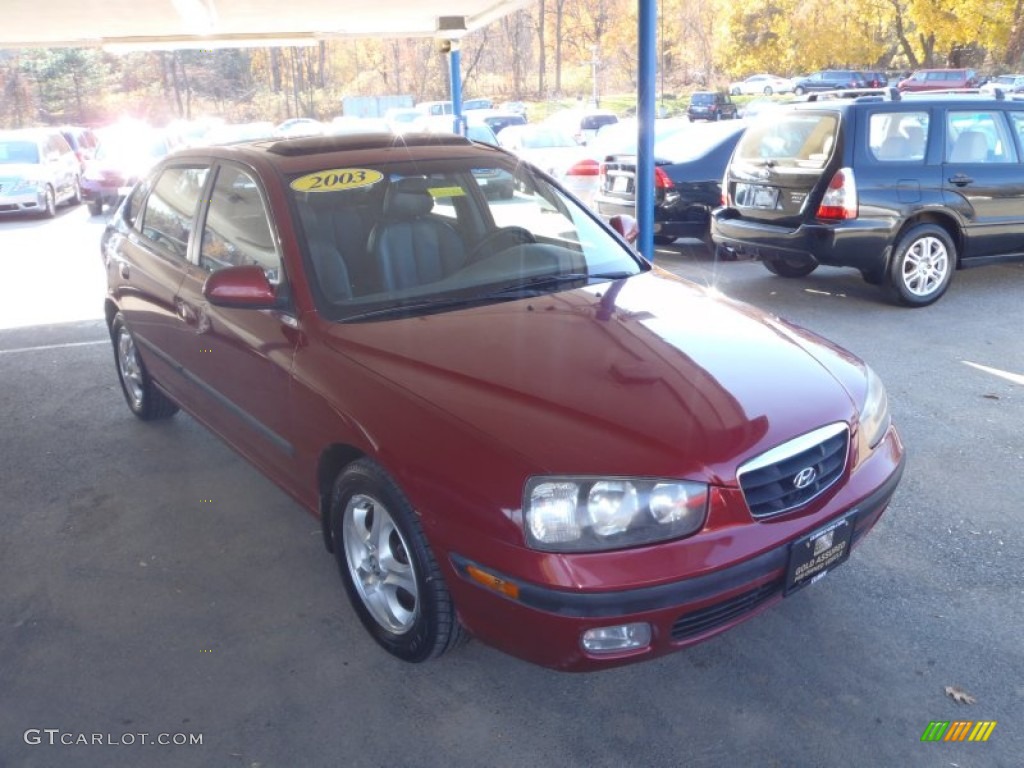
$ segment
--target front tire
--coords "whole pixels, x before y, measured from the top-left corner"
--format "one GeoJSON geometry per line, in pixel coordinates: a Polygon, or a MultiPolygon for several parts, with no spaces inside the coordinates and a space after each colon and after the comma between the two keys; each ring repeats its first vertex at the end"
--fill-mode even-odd
{"type": "Polygon", "coordinates": [[[136,416],[145,421],[152,421],[170,418],[177,413],[179,407],[158,389],[148,374],[138,352],[134,339],[126,325],[123,316],[118,312],[111,324],[110,332],[113,343],[116,366],[123,393],[129,407],[136,416]]]}
{"type": "Polygon", "coordinates": [[[913,307],[926,306],[938,300],[947,290],[958,261],[956,246],[948,232],[936,224],[920,224],[908,230],[900,239],[895,249],[889,271],[889,291],[898,303],[913,307]]]}
{"type": "Polygon", "coordinates": [[[806,92],[804,88],[800,86],[798,86],[794,88],[794,94],[797,96],[801,96],[805,94],[806,92]]]}
{"type": "Polygon", "coordinates": [[[56,196],[53,187],[48,185],[44,193],[44,208],[42,214],[43,218],[51,219],[56,216],[56,196]]]}
{"type": "Polygon", "coordinates": [[[797,278],[804,277],[810,274],[818,267],[818,263],[812,260],[795,257],[766,257],[762,259],[764,266],[775,275],[787,278],[797,278]]]}
{"type": "Polygon", "coordinates": [[[330,526],[338,565],[348,597],[360,621],[376,642],[393,655],[405,661],[417,663],[439,656],[464,641],[465,634],[456,616],[453,603],[422,529],[418,516],[396,483],[373,461],[362,459],[350,465],[335,481],[330,504],[330,526]]]}
{"type": "Polygon", "coordinates": [[[763,92],[765,96],[770,96],[773,94],[773,90],[771,86],[766,86],[763,92]]]}

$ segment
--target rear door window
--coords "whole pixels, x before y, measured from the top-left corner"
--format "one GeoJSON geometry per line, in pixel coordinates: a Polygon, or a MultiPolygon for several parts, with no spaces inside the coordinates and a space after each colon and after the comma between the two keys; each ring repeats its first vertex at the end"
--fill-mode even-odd
{"type": "Polygon", "coordinates": [[[1016,147],[1009,132],[1001,111],[981,110],[971,110],[955,111],[951,110],[947,114],[945,157],[947,162],[958,163],[1015,163],[1017,159],[1016,147]]]}

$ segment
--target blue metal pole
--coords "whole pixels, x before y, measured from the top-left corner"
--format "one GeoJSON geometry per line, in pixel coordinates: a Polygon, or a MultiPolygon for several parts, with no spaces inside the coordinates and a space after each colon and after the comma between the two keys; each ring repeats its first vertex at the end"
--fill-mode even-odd
{"type": "Polygon", "coordinates": [[[653,156],[656,76],[656,46],[657,0],[638,0],[638,44],[639,52],[637,117],[638,121],[636,181],[636,217],[640,232],[637,242],[638,251],[653,262],[654,258],[653,227],[654,223],[654,160],[653,156]]]}
{"type": "Polygon", "coordinates": [[[453,108],[453,120],[455,132],[465,136],[465,127],[462,115],[461,55],[458,40],[451,40],[449,56],[450,82],[453,108]]]}

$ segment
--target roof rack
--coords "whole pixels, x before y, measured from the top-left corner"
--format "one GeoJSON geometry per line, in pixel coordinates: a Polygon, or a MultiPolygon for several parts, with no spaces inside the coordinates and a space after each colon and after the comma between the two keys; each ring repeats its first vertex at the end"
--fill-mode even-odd
{"type": "Polygon", "coordinates": [[[899,101],[903,95],[898,89],[892,86],[879,88],[851,88],[835,89],[815,92],[807,95],[805,101],[809,102],[845,99],[851,99],[857,101],[899,101]]]}

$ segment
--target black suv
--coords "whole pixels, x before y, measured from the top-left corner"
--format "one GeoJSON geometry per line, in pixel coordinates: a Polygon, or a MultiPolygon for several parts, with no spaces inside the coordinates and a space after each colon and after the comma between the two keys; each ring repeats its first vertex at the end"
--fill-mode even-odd
{"type": "Polygon", "coordinates": [[[946,291],[955,269],[1024,257],[1024,102],[973,95],[905,96],[890,89],[890,101],[879,96],[795,104],[749,126],[735,150],[723,180],[724,206],[712,212],[712,237],[716,243],[737,252],[759,256],[771,272],[786,277],[804,277],[820,264],[857,268],[867,282],[884,286],[899,303],[920,307],[934,302],[946,291]]]}
{"type": "Polygon", "coordinates": [[[867,83],[862,72],[851,70],[823,70],[802,78],[794,79],[794,93],[799,96],[809,92],[840,89],[861,88],[867,87],[867,83]]]}
{"type": "Polygon", "coordinates": [[[687,116],[691,121],[702,120],[716,121],[726,119],[738,119],[738,108],[729,95],[723,92],[699,91],[693,93],[687,111],[687,116]]]}

